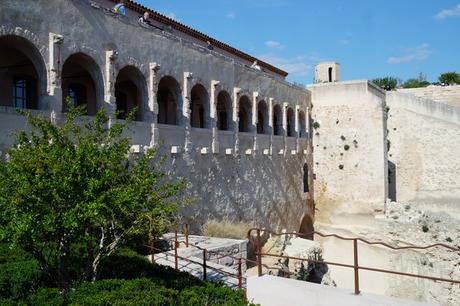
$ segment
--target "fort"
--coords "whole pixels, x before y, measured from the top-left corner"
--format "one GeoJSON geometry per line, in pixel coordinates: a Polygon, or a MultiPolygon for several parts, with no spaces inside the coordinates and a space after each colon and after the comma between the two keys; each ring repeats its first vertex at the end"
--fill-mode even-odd
{"type": "MultiPolygon", "coordinates": [[[[168,157],[165,166],[170,176],[187,178],[187,195],[194,203],[184,211],[184,216],[193,220],[197,228],[209,219],[222,219],[251,222],[259,227],[308,233],[315,227],[327,231],[379,238],[384,241],[433,241],[433,236],[421,239],[418,233],[406,237],[407,228],[427,214],[450,225],[460,218],[460,157],[457,153],[460,149],[460,90],[456,86],[386,92],[368,80],[340,81],[340,64],[333,62],[320,63],[315,69],[315,83],[303,89],[286,81],[286,72],[149,9],[153,26],[141,26],[136,19],[148,9],[130,0],[127,4],[127,16],[120,16],[109,11],[115,1],[105,0],[36,0],[25,6],[20,1],[3,0],[0,14],[0,151],[12,144],[11,132],[28,128],[24,118],[16,113],[15,108],[23,108],[59,122],[65,114],[65,99],[69,96],[75,105],[87,104],[87,116],[93,116],[99,107],[118,116],[112,120],[125,120],[124,116],[134,108],[138,110],[128,132],[133,153],[140,153],[147,148],[158,147],[160,152],[168,157]],[[59,13],[49,18],[49,7],[59,13]]],[[[434,287],[425,292],[423,285],[387,278],[383,280],[366,275],[368,290],[375,293],[401,296],[414,289],[413,299],[428,300],[434,294],[440,295],[447,290],[455,298],[443,302],[453,306],[460,295],[458,288],[434,287]]],[[[402,258],[370,246],[364,253],[378,263],[423,271],[428,267],[416,268],[414,263],[430,255],[406,253],[402,258]]],[[[326,255],[341,256],[340,246],[322,242],[326,255]]],[[[446,256],[437,254],[433,261],[436,268],[446,270],[446,256]]],[[[443,234],[457,241],[460,237],[458,229],[442,228],[443,234]]],[[[337,269],[332,275],[341,285],[341,272],[337,269]]]]}

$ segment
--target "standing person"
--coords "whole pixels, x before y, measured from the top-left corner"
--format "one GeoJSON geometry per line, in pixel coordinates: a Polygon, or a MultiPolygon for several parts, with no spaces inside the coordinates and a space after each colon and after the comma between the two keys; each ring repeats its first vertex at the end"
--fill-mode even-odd
{"type": "Polygon", "coordinates": [[[113,7],[112,10],[115,13],[124,16],[126,16],[125,0],[120,0],[120,2],[113,7]]]}
{"type": "Polygon", "coordinates": [[[144,12],[143,16],[140,16],[138,21],[141,25],[152,26],[152,24],[149,18],[149,12],[145,11],[147,12],[144,12]]]}

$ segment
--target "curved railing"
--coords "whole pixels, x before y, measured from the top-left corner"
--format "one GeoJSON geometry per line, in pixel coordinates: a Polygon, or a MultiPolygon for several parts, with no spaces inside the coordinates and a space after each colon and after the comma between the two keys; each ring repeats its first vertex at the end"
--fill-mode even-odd
{"type": "Polygon", "coordinates": [[[383,242],[371,241],[361,238],[356,237],[356,238],[345,237],[335,234],[324,234],[318,231],[314,231],[307,233],[288,232],[284,233],[279,233],[269,230],[257,228],[253,228],[248,231],[247,237],[250,243],[254,246],[257,259],[256,262],[258,269],[258,275],[262,277],[262,266],[270,270],[274,269],[279,271],[286,275],[292,273],[285,271],[281,268],[275,267],[269,267],[262,263],[262,256],[296,260],[301,261],[339,266],[354,269],[354,280],[355,294],[360,294],[359,281],[359,270],[363,270],[412,277],[456,284],[460,284],[460,280],[448,279],[416,274],[402,272],[363,266],[359,266],[358,241],[370,245],[380,245],[389,249],[396,250],[414,249],[415,250],[424,250],[437,247],[446,249],[457,252],[460,252],[460,248],[457,248],[441,243],[425,246],[412,246],[412,245],[397,247],[383,242]],[[275,236],[294,236],[304,238],[310,237],[313,235],[317,235],[326,238],[331,237],[346,241],[353,241],[353,249],[354,261],[353,265],[349,264],[303,258],[286,256],[277,254],[262,253],[261,232],[268,233],[275,236]],[[252,233],[256,231],[255,242],[252,233]]]}

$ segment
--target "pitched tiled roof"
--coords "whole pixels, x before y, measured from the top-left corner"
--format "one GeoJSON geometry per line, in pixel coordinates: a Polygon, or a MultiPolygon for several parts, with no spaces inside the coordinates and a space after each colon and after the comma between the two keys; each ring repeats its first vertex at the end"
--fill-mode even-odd
{"type": "MultiPolygon", "coordinates": [[[[170,18],[144,6],[133,1],[128,0],[126,3],[127,8],[136,12],[142,14],[147,10],[150,14],[151,18],[163,24],[170,26],[174,29],[202,41],[206,43],[208,41],[214,46],[221,49],[226,51],[238,57],[253,63],[256,59],[259,66],[282,76],[285,77],[289,74],[288,73],[267,63],[247,54],[209,36],[192,28],[185,25],[170,18]]],[[[110,0],[115,3],[119,1],[114,0],[110,0]]]]}

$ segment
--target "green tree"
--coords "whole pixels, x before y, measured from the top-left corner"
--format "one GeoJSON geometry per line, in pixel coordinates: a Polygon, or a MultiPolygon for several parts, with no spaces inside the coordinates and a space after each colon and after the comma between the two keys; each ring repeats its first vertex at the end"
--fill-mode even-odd
{"type": "Polygon", "coordinates": [[[130,145],[127,138],[121,136],[128,123],[113,123],[103,111],[99,111],[93,120],[85,123],[80,117],[83,109],[71,107],[60,127],[43,118],[23,112],[32,128],[31,132],[22,131],[16,134],[14,146],[9,149],[5,158],[0,163],[0,240],[22,248],[33,256],[51,281],[65,291],[73,280],[96,280],[101,260],[114,252],[124,240],[132,235],[148,235],[151,239],[165,230],[168,221],[172,218],[181,202],[179,194],[184,185],[184,180],[170,180],[160,168],[165,159],[157,156],[155,150],[149,150],[144,154],[136,156],[129,154],[130,145]],[[81,262],[82,266],[75,268],[75,262],[81,262]]]}
{"type": "Polygon", "coordinates": [[[409,79],[402,84],[402,87],[405,88],[420,88],[428,86],[432,84],[426,80],[426,75],[422,73],[420,73],[418,77],[418,78],[409,79]]]}
{"type": "Polygon", "coordinates": [[[373,80],[372,81],[372,82],[380,87],[385,90],[390,91],[396,89],[396,86],[397,88],[399,82],[397,78],[393,77],[386,77],[382,78],[377,78],[373,80]]]}
{"type": "Polygon", "coordinates": [[[442,74],[441,74],[438,79],[442,83],[450,85],[459,84],[460,84],[460,74],[455,72],[447,72],[442,74]]]}

